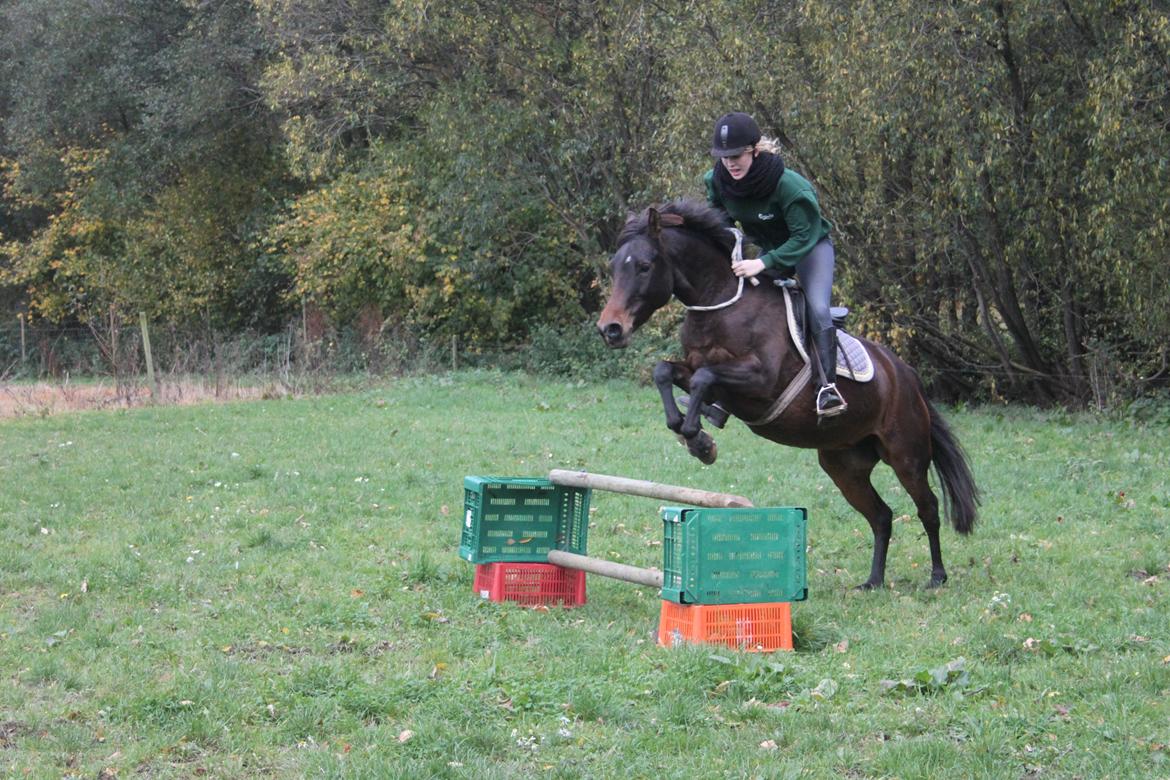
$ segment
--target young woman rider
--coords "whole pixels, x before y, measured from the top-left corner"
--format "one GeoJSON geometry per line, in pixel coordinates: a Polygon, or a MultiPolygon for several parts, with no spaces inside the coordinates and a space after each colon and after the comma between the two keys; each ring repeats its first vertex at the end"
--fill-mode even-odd
{"type": "Polygon", "coordinates": [[[829,310],[836,255],[829,235],[832,225],[822,214],[813,187],[803,176],[785,167],[774,142],[762,136],[756,121],[746,113],[734,112],[720,117],[715,124],[711,153],[717,160],[705,177],[709,205],[724,211],[763,252],[760,257],[733,262],[733,271],[740,277],[751,277],[771,268],[786,276],[795,275],[804,291],[809,322],[805,323],[811,336],[820,383],[816,397],[817,415],[828,418],[845,412],[848,406],[835,384],[837,342],[829,310]]]}

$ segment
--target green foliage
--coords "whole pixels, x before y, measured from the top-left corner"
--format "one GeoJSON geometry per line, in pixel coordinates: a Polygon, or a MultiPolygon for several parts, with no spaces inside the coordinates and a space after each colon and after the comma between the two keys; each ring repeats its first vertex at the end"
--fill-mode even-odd
{"type": "Polygon", "coordinates": [[[537,327],[532,334],[531,341],[524,349],[522,366],[527,370],[540,375],[570,379],[632,379],[645,383],[650,381],[650,373],[657,362],[677,355],[677,337],[675,333],[647,327],[634,344],[624,350],[614,351],[605,346],[597,331],[593,321],[576,324],[537,327]]]}
{"type": "Polygon", "coordinates": [[[2,250],[9,262],[0,265],[0,281],[24,288],[30,312],[49,321],[102,320],[112,312],[143,313],[179,323],[238,328],[269,319],[279,304],[274,293],[288,284],[255,256],[251,243],[257,226],[282,188],[283,165],[269,150],[274,125],[266,112],[257,108],[254,84],[263,53],[249,3],[225,3],[212,7],[170,2],[73,5],[43,0],[25,0],[4,6],[0,38],[0,81],[11,85],[2,108],[0,148],[5,201],[20,209],[25,222],[2,250]],[[269,291],[256,294],[258,278],[269,291]]]}
{"type": "Polygon", "coordinates": [[[889,692],[927,694],[948,691],[962,695],[969,685],[970,681],[965,659],[961,657],[941,666],[930,669],[922,669],[906,679],[896,680],[882,680],[880,684],[883,690],[889,692]]]}
{"type": "Polygon", "coordinates": [[[729,108],[749,110],[780,143],[787,162],[811,178],[838,230],[838,298],[855,309],[854,329],[893,347],[918,367],[937,393],[1105,406],[1128,402],[1167,380],[1163,344],[1170,336],[1165,249],[1170,242],[1170,163],[1166,124],[1170,12],[1149,0],[1013,3],[813,0],[796,4],[723,0],[668,9],[633,0],[605,3],[484,0],[473,4],[239,1],[211,5],[161,0],[78,5],[52,0],[15,0],[0,7],[0,283],[23,294],[27,308],[54,321],[138,309],[189,327],[278,329],[307,300],[338,329],[372,321],[439,339],[454,335],[477,348],[528,345],[539,328],[589,320],[602,305],[603,264],[627,213],[679,195],[697,196],[711,119],[729,108]]]}

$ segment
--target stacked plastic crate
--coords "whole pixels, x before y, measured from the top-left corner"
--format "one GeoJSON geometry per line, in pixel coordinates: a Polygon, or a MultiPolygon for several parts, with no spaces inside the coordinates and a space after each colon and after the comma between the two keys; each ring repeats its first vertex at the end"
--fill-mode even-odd
{"type": "Polygon", "coordinates": [[[465,509],[459,556],[476,565],[474,589],[484,598],[494,601],[512,601],[527,606],[560,604],[568,608],[586,603],[585,573],[546,563],[548,552],[554,549],[585,554],[591,490],[554,485],[548,479],[481,476],[469,476],[464,479],[465,509]]]}
{"type": "Polygon", "coordinates": [[[669,507],[662,509],[664,531],[662,604],[658,636],[659,645],[673,646],[686,642],[723,645],[747,651],[761,652],[792,649],[791,602],[807,599],[806,547],[807,543],[807,511],[802,508],[772,508],[718,509],[669,507]]]}
{"type": "MultiPolygon", "coordinates": [[[[791,602],[807,598],[806,552],[807,512],[802,508],[710,508],[666,507],[661,510],[663,525],[663,585],[658,642],[666,647],[689,643],[715,644],[755,652],[792,649],[791,602]]],[[[547,563],[550,550],[563,550],[585,556],[591,491],[586,488],[561,486],[542,478],[469,476],[465,478],[465,510],[459,556],[476,565],[474,587],[479,596],[494,601],[511,601],[527,606],[579,606],[586,602],[585,572],[547,563]]]]}

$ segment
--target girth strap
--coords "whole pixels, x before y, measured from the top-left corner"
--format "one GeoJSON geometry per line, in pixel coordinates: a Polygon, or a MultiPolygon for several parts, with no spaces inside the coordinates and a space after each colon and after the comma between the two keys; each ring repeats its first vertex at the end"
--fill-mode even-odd
{"type": "Polygon", "coordinates": [[[810,363],[806,361],[799,372],[788,385],[765,415],[755,420],[744,420],[745,424],[752,427],[757,427],[769,424],[779,417],[799,394],[810,380],[812,372],[810,363]]]}

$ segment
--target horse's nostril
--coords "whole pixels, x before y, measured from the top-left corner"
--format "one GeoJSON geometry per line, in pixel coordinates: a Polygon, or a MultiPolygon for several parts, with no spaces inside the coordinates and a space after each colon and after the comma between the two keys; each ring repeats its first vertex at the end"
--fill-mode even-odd
{"type": "Polygon", "coordinates": [[[603,336],[609,341],[614,341],[620,338],[622,334],[622,329],[621,325],[615,322],[607,325],[602,329],[603,336]]]}

